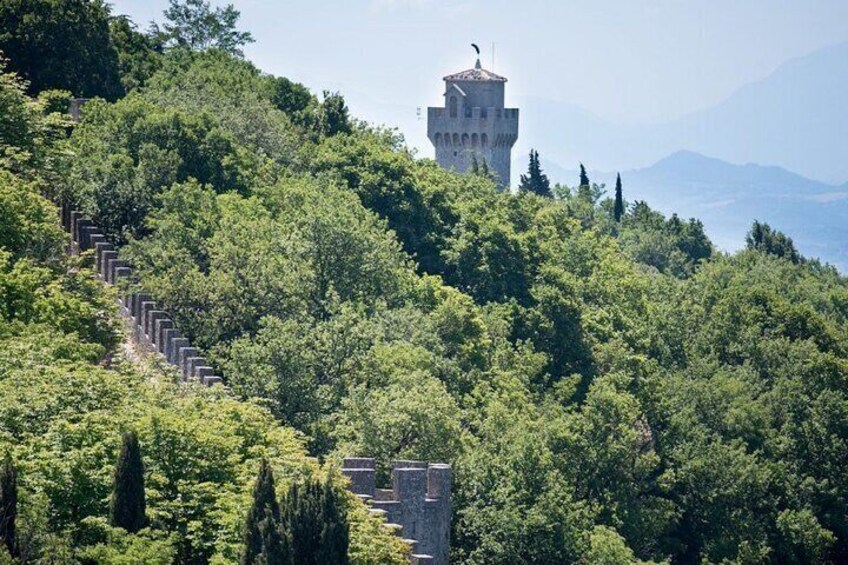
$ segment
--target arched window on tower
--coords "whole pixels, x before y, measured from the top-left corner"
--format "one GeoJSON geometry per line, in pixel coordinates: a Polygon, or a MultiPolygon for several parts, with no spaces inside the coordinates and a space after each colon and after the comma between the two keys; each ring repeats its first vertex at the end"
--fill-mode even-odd
{"type": "Polygon", "coordinates": [[[456,96],[451,96],[449,100],[449,115],[452,119],[457,117],[457,100],[456,96]]]}

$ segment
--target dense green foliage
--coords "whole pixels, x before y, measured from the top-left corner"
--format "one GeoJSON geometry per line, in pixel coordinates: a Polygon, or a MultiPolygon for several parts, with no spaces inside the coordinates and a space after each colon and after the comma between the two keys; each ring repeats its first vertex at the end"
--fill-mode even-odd
{"type": "MultiPolygon", "coordinates": [[[[153,76],[117,103],[92,102],[68,140],[56,139],[42,104],[28,100],[15,80],[3,78],[0,100],[12,117],[0,121],[3,155],[41,155],[11,160],[0,175],[0,318],[0,452],[10,448],[20,467],[20,545],[23,561],[77,559],[119,564],[126,554],[148,563],[234,563],[248,546],[253,557],[288,541],[270,528],[279,494],[287,492],[279,523],[296,514],[308,533],[290,540],[321,538],[321,525],[342,523],[323,503],[292,511],[291,500],[339,496],[337,477],[308,458],[374,454],[383,481],[394,457],[452,462],[455,469],[452,559],[463,564],[680,562],[773,563],[844,562],[848,556],[848,282],[832,268],[800,258],[783,235],[755,223],[748,249],[729,256],[715,252],[699,221],[665,217],[642,202],[628,203],[590,182],[582,165],[579,187],[554,186],[551,197],[497,192],[485,174],[452,174],[411,154],[397,134],[350,120],[342,97],[325,94],[323,102],[289,80],[264,75],[248,62],[221,50],[174,50],[158,57],[153,76]],[[111,296],[79,265],[61,257],[62,238],[50,216],[40,164],[61,184],[61,193],[94,217],[133,261],[142,282],[227,379],[229,390],[171,386],[159,367],[134,364],[123,352],[111,296]],[[131,535],[104,523],[121,430],[136,429],[143,448],[149,527],[131,535]],[[276,496],[263,475],[250,495],[261,457],[278,480],[276,496]]],[[[349,557],[354,564],[397,561],[400,542],[388,536],[351,496],[337,506],[350,524],[349,557]]]]}
{"type": "Polygon", "coordinates": [[[792,239],[781,232],[774,230],[767,224],[754,221],[751,229],[746,237],[746,244],[749,249],[754,249],[769,254],[788,259],[794,263],[798,263],[804,260],[795,247],[792,239]]]}
{"type": "Polygon", "coordinates": [[[30,92],[35,93],[51,89],[67,90],[80,97],[99,96],[113,101],[124,93],[120,78],[118,53],[110,38],[110,13],[108,5],[101,0],[4,0],[0,5],[0,52],[10,60],[10,68],[29,82],[30,92]]]}
{"type": "MultiPolygon", "coordinates": [[[[12,474],[7,467],[2,474],[4,535],[9,533],[8,502],[14,494],[8,485],[17,482],[16,554],[21,563],[101,563],[108,564],[231,563],[237,561],[242,549],[242,533],[256,461],[265,456],[284,486],[321,477],[338,485],[341,478],[320,468],[306,453],[302,435],[281,425],[266,408],[234,399],[227,391],[175,385],[172,374],[154,360],[141,362],[124,344],[123,325],[118,316],[114,294],[94,277],[85,258],[64,257],[65,236],[60,229],[56,207],[45,197],[60,172],[68,173],[67,149],[59,134],[68,122],[45,114],[49,106],[28,99],[16,77],[2,74],[0,97],[19,126],[0,130],[0,143],[5,155],[30,156],[3,161],[0,172],[0,451],[16,463],[12,474]],[[138,440],[122,444],[122,431],[135,430],[138,440]],[[146,513],[148,526],[135,531],[146,513]],[[147,512],[141,506],[142,487],[147,512]]],[[[403,563],[405,546],[368,514],[361,502],[351,496],[340,499],[350,518],[350,560],[354,564],[403,563]]],[[[6,563],[10,553],[5,542],[0,550],[0,561],[6,563]]]]}
{"type": "Polygon", "coordinates": [[[293,483],[283,499],[282,509],[276,497],[273,474],[267,462],[263,458],[253,493],[253,503],[249,511],[244,532],[244,549],[241,559],[243,565],[263,564],[286,565],[349,565],[349,528],[344,498],[330,482],[309,481],[303,484],[293,483]]]}
{"type": "Polygon", "coordinates": [[[251,33],[239,31],[236,27],[240,14],[231,4],[213,9],[207,0],[170,0],[169,8],[163,12],[168,22],[164,24],[162,34],[167,42],[175,46],[184,47],[198,51],[214,48],[236,55],[241,55],[241,47],[245,44],[253,41],[251,33]]]}

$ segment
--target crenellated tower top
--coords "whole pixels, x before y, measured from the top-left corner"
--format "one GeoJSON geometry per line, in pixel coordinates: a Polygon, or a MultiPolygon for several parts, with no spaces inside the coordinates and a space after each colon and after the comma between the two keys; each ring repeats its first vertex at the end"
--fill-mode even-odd
{"type": "Polygon", "coordinates": [[[518,108],[505,108],[505,88],[506,78],[482,67],[479,57],[473,68],[442,77],[445,83],[444,107],[428,107],[428,137],[434,145],[437,162],[444,168],[463,173],[473,169],[475,161],[480,169],[484,167],[495,175],[495,180],[502,189],[508,187],[510,180],[511,149],[518,137],[518,108]]]}

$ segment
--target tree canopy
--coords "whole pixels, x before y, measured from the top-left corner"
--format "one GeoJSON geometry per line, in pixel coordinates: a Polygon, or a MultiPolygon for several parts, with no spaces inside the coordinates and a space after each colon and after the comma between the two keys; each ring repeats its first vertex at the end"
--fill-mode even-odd
{"type": "Polygon", "coordinates": [[[63,117],[65,94],[30,98],[19,78],[4,70],[0,79],[0,275],[0,452],[15,461],[17,488],[16,546],[21,562],[210,564],[259,561],[319,546],[301,540],[325,540],[317,562],[405,563],[407,546],[345,488],[336,466],[344,455],[374,455],[380,482],[387,481],[393,458],[446,461],[454,466],[451,562],[467,565],[527,563],[836,563],[848,560],[848,447],[848,281],[832,267],[800,256],[786,235],[755,222],[746,250],[718,253],[698,220],[667,217],[641,201],[625,205],[582,172],[579,186],[553,186],[550,195],[501,193],[486,175],[457,175],[413,154],[397,133],[352,119],[341,95],[315,96],[295,81],[269,76],[238,55],[199,42],[190,49],[152,49],[125,69],[138,69],[144,85],[116,101],[91,101],[76,125],[63,117]],[[117,312],[115,293],[91,273],[91,256],[68,257],[54,205],[63,199],[93,218],[134,265],[141,286],[169,311],[181,330],[226,379],[226,388],[182,384],[156,357],[136,356],[117,312]],[[132,533],[109,522],[123,429],[137,433],[145,499],[145,526],[132,533]]]}

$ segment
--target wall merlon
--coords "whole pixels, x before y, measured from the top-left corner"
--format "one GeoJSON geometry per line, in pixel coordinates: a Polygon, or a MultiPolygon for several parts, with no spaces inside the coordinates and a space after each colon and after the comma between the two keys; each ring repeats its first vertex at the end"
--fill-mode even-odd
{"type": "Polygon", "coordinates": [[[139,315],[136,320],[136,328],[139,339],[145,339],[147,336],[147,321],[149,313],[157,309],[157,304],[153,299],[141,302],[139,311],[139,315]]]}
{"type": "Polygon", "coordinates": [[[72,241],[76,241],[76,227],[77,223],[82,217],[82,213],[77,211],[73,210],[69,214],[69,221],[68,230],[70,234],[72,241]]]}
{"type": "Polygon", "coordinates": [[[106,281],[112,284],[116,284],[115,274],[118,268],[129,268],[130,266],[129,262],[116,258],[108,261],[107,264],[106,277],[106,281]]]}
{"type": "Polygon", "coordinates": [[[415,542],[414,549],[410,554],[431,560],[422,562],[444,565],[449,563],[451,488],[451,466],[446,464],[429,464],[423,461],[401,460],[394,462],[392,472],[392,489],[375,488],[373,481],[376,475],[374,460],[369,458],[351,457],[343,460],[342,472],[350,481],[350,490],[367,501],[370,497],[371,513],[383,515],[389,524],[396,524],[401,527],[403,537],[415,542]]]}
{"type": "Polygon", "coordinates": [[[190,341],[186,338],[182,337],[176,336],[171,341],[167,350],[166,358],[170,364],[180,367],[180,351],[184,348],[190,347],[190,341]]]}
{"type": "Polygon", "coordinates": [[[139,319],[141,315],[141,309],[142,303],[148,301],[152,300],[152,295],[142,292],[133,294],[132,305],[132,316],[135,320],[137,325],[139,319]]]}
{"type": "Polygon", "coordinates": [[[189,357],[187,360],[186,371],[186,380],[190,380],[195,378],[197,369],[198,367],[207,365],[206,360],[202,357],[197,356],[193,357],[189,357]]]}
{"type": "Polygon", "coordinates": [[[95,236],[102,236],[98,228],[93,224],[81,227],[80,251],[88,250],[93,248],[92,237],[95,236]]]}
{"type": "MultiPolygon", "coordinates": [[[[223,378],[212,374],[213,368],[199,355],[199,351],[191,346],[189,340],[180,336],[175,324],[164,310],[158,307],[152,295],[144,292],[134,292],[122,286],[120,301],[122,314],[127,317],[132,330],[132,338],[140,350],[163,355],[168,363],[178,367],[186,380],[189,376],[196,377],[207,385],[223,384],[223,378]]],[[[130,263],[121,259],[118,251],[93,221],[64,201],[57,209],[63,228],[68,231],[71,237],[69,252],[73,254],[90,249],[94,250],[94,271],[107,283],[115,285],[131,281],[133,273],[130,263]]]]}
{"type": "Polygon", "coordinates": [[[94,247],[95,253],[95,269],[98,273],[102,275],[103,271],[103,254],[108,251],[114,251],[112,244],[107,241],[102,241],[95,243],[94,247]]]}
{"type": "Polygon", "coordinates": [[[166,350],[167,339],[166,330],[174,328],[173,320],[167,317],[156,320],[154,334],[154,342],[156,345],[156,350],[160,353],[164,354],[166,350]]]}
{"type": "Polygon", "coordinates": [[[163,310],[151,310],[148,314],[145,326],[145,332],[148,339],[152,344],[156,345],[156,325],[158,321],[163,320],[167,318],[167,313],[163,310]]]}
{"type": "Polygon", "coordinates": [[[82,218],[77,221],[76,226],[76,232],[74,235],[74,241],[78,244],[78,248],[82,246],[82,237],[88,227],[93,227],[93,223],[90,219],[82,218]]]}
{"type": "Polygon", "coordinates": [[[198,350],[193,347],[182,347],[179,349],[178,358],[179,359],[178,366],[184,382],[188,377],[188,369],[189,359],[198,357],[198,350]]]}

